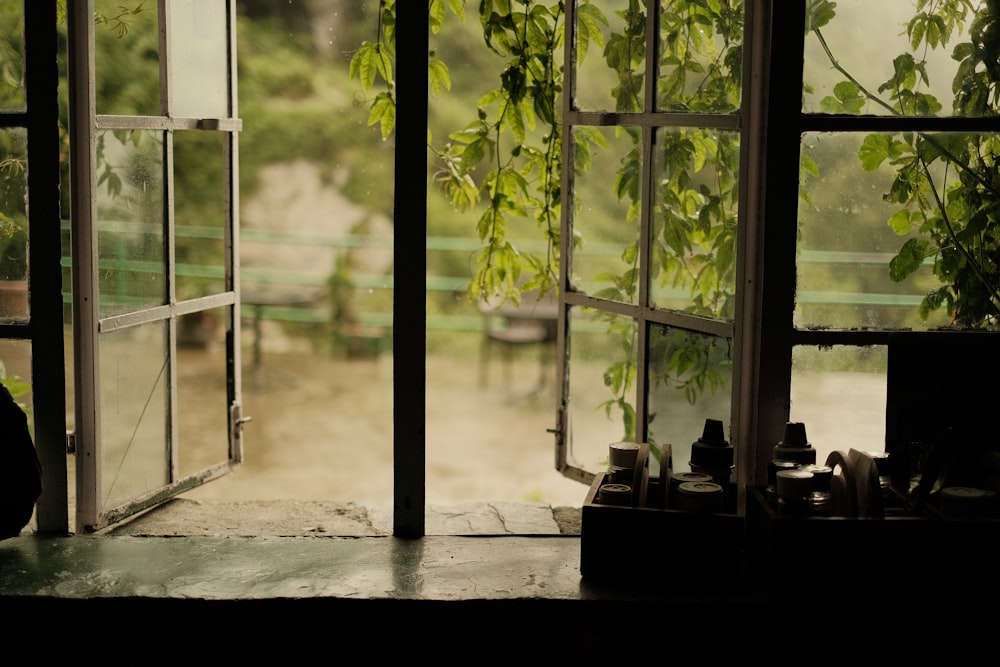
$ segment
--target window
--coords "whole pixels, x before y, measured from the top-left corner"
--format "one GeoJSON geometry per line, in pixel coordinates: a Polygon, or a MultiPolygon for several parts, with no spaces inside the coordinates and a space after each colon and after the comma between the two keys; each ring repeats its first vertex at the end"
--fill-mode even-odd
{"type": "MultiPolygon", "coordinates": [[[[654,3],[569,0],[561,17],[567,27],[562,129],[560,389],[555,467],[583,482],[602,469],[610,441],[634,439],[672,450],[674,467],[683,468],[707,418],[724,420],[736,449],[740,484],[760,484],[787,421],[803,421],[819,450],[883,447],[890,359],[897,334],[914,330],[931,335],[944,328],[997,330],[995,183],[998,99],[994,33],[999,19],[990,3],[943,2],[917,14],[910,3],[812,0],[780,5],[762,0],[654,3]],[[885,24],[909,29],[897,43],[885,37],[885,24]]],[[[70,128],[74,149],[72,309],[76,357],[74,384],[78,526],[97,528],[227,472],[241,457],[238,239],[235,233],[238,117],[233,86],[233,3],[161,2],[133,17],[104,0],[71,4],[74,93],[70,128]],[[186,459],[184,411],[194,403],[174,353],[186,317],[213,317],[224,323],[222,353],[212,359],[220,381],[218,456],[206,461],[186,459]],[[93,15],[145,31],[149,58],[93,62],[92,38],[117,46],[113,30],[94,31],[93,15]],[[123,108],[101,108],[100,86],[147,83],[123,108]],[[219,187],[196,202],[177,182],[193,172],[219,187]],[[216,270],[196,275],[186,271],[193,255],[216,270]],[[177,81],[198,76],[198,96],[177,81]],[[135,66],[129,77],[112,70],[135,66]]],[[[62,254],[57,192],[59,152],[56,75],[23,65],[55,59],[57,11],[45,3],[8,3],[0,14],[9,41],[0,96],[0,144],[8,164],[28,164],[27,172],[3,171],[3,223],[16,222],[30,240],[27,263],[0,277],[28,279],[28,301],[0,310],[6,372],[27,379],[36,440],[46,468],[46,495],[38,509],[41,530],[63,530],[68,499],[57,491],[65,474],[66,372],[51,359],[64,359],[62,254]]],[[[396,252],[394,310],[395,529],[399,535],[422,535],[425,465],[425,252],[396,252]]],[[[426,188],[410,175],[426,170],[428,9],[420,3],[398,4],[395,247],[427,248],[426,188]]]]}
{"type": "Polygon", "coordinates": [[[207,3],[182,0],[126,8],[117,3],[98,0],[72,4],[69,28],[71,44],[71,96],[73,323],[76,356],[75,374],[76,524],[81,533],[98,529],[224,473],[242,459],[240,377],[237,240],[238,198],[235,183],[239,121],[235,114],[234,3],[207,3]],[[176,352],[186,321],[209,318],[218,322],[220,341],[198,364],[213,368],[215,394],[206,396],[176,352]],[[206,402],[216,407],[215,429],[189,429],[187,416],[206,402]],[[215,445],[210,460],[188,454],[202,438],[215,445]],[[105,91],[131,85],[132,94],[105,96],[105,91]],[[202,273],[191,273],[196,257],[202,273]]]}
{"type": "Polygon", "coordinates": [[[778,9],[765,2],[567,3],[567,76],[564,121],[563,299],[566,307],[562,429],[557,454],[568,475],[599,473],[606,464],[607,444],[617,439],[648,441],[654,453],[670,443],[674,470],[687,470],[690,443],[698,439],[705,419],[725,420],[737,449],[741,484],[762,484],[775,445],[782,441],[786,421],[804,422],[822,463],[832,450],[882,450],[886,444],[887,361],[899,332],[947,328],[996,330],[997,282],[993,259],[997,240],[992,201],[997,139],[995,53],[985,43],[998,18],[988,4],[939,3],[923,12],[904,2],[879,4],[875,21],[870,3],[811,0],[778,9]],[[593,416],[595,406],[608,407],[615,429],[593,416]],[[887,25],[898,26],[900,36],[886,39],[887,25]]]}

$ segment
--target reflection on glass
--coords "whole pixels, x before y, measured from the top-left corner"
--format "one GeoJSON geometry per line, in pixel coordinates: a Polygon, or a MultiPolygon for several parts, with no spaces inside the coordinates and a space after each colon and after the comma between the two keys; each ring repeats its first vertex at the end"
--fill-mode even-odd
{"type": "Polygon", "coordinates": [[[157,3],[153,2],[122,4],[121,0],[95,0],[95,65],[96,105],[98,114],[129,115],[160,115],[160,86],[159,37],[157,3]]]}
{"type": "Polygon", "coordinates": [[[100,310],[102,317],[165,303],[163,212],[162,134],[154,132],[128,131],[106,131],[98,134],[98,179],[97,202],[100,286],[100,310]]]}
{"type": "Polygon", "coordinates": [[[608,445],[613,442],[634,439],[634,430],[628,434],[626,415],[632,413],[634,425],[636,342],[636,325],[634,319],[596,310],[572,307],[569,314],[570,360],[567,366],[571,371],[569,380],[570,434],[569,460],[570,464],[595,473],[607,470],[608,445]]]}
{"type": "Polygon", "coordinates": [[[968,3],[976,9],[949,3],[934,3],[918,12],[913,2],[872,2],[868,0],[838,0],[834,3],[824,3],[835,12],[831,19],[812,17],[818,29],[807,33],[804,63],[804,80],[812,90],[804,96],[803,107],[806,112],[920,116],[980,116],[996,114],[998,101],[995,94],[990,97],[988,78],[983,76],[984,69],[995,66],[996,48],[983,48],[985,40],[990,40],[989,31],[973,27],[977,12],[982,18],[997,10],[986,3],[968,3]]]}
{"type": "Polygon", "coordinates": [[[27,132],[22,128],[13,128],[0,131],[0,321],[7,322],[27,321],[29,313],[27,273],[28,267],[27,170],[27,132]]]}
{"type": "Polygon", "coordinates": [[[645,60],[645,11],[635,2],[623,3],[619,1],[597,0],[577,5],[576,26],[577,39],[576,88],[573,104],[576,109],[594,111],[638,112],[642,110],[645,60]]]}
{"type": "Polygon", "coordinates": [[[576,128],[572,129],[577,153],[572,198],[575,247],[571,258],[571,280],[578,290],[601,297],[629,303],[636,303],[638,286],[637,282],[639,229],[640,183],[639,131],[635,128],[576,128]]]}
{"type": "Polygon", "coordinates": [[[688,128],[684,129],[660,128],[657,132],[654,170],[655,174],[650,299],[654,306],[687,311],[701,316],[732,321],[734,314],[738,196],[739,142],[737,133],[688,128]]]}
{"type": "Polygon", "coordinates": [[[990,294],[999,289],[995,273],[975,269],[1000,244],[1000,226],[992,212],[995,204],[964,184],[981,179],[992,169],[981,160],[990,152],[991,138],[978,135],[903,135],[840,133],[832,134],[808,134],[803,137],[803,163],[812,167],[803,180],[804,197],[799,200],[799,239],[797,259],[796,326],[805,327],[912,329],[935,328],[953,323],[953,312],[948,304],[951,299],[967,299],[963,309],[970,327],[990,314],[990,294]],[[929,160],[936,146],[942,147],[938,154],[952,157],[929,160]],[[937,201],[952,201],[943,217],[937,201]],[[962,172],[973,181],[955,176],[962,172]]]}
{"type": "Polygon", "coordinates": [[[661,0],[659,74],[657,81],[657,107],[669,111],[690,111],[708,113],[725,113],[737,110],[741,104],[742,84],[742,44],[744,24],[743,2],[702,3],[677,3],[670,0],[661,0]]]}
{"type": "Polygon", "coordinates": [[[24,75],[25,69],[24,18],[24,2],[2,2],[0,6],[0,112],[19,112],[25,110],[26,104],[24,75]]]}
{"type": "MultiPolygon", "coordinates": [[[[647,362],[649,374],[648,422],[648,440],[653,450],[659,453],[663,444],[669,443],[671,447],[674,471],[690,471],[691,444],[702,436],[706,419],[716,419],[726,424],[727,438],[731,412],[732,346],[728,339],[708,336],[660,325],[655,325],[651,328],[647,362]]],[[[659,456],[651,463],[651,473],[658,473],[659,456]]]]}
{"type": "Polygon", "coordinates": [[[229,116],[228,89],[228,28],[226,3],[200,0],[173,0],[167,5],[170,48],[171,97],[169,114],[176,117],[223,118],[229,116]]]}
{"type": "Polygon", "coordinates": [[[822,348],[797,346],[793,350],[792,364],[790,421],[804,423],[809,443],[817,450],[817,463],[824,463],[832,451],[848,452],[852,448],[861,451],[880,451],[884,449],[885,436],[887,352],[884,346],[858,347],[841,346],[822,348]]]}
{"type": "Polygon", "coordinates": [[[225,250],[224,245],[225,211],[223,155],[223,134],[219,132],[198,131],[178,132],[174,133],[176,295],[179,301],[225,291],[225,250]]]}
{"type": "Polygon", "coordinates": [[[101,487],[100,510],[107,510],[147,492],[157,489],[169,481],[169,465],[167,433],[168,367],[166,324],[161,321],[101,335],[100,341],[101,425],[101,487]]]}
{"type": "Polygon", "coordinates": [[[228,420],[226,358],[226,309],[219,308],[182,316],[177,320],[177,350],[178,435],[177,439],[179,472],[182,478],[228,460],[228,420]]]}

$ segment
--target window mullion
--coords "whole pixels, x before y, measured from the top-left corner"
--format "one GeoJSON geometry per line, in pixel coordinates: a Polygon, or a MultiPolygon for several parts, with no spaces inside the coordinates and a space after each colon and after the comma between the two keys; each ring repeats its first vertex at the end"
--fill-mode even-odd
{"type": "Polygon", "coordinates": [[[779,18],[774,2],[762,2],[762,43],[768,45],[762,88],[766,97],[764,128],[766,150],[762,161],[763,195],[760,271],[759,288],[762,294],[757,329],[755,402],[756,422],[752,437],[756,447],[751,480],[765,480],[771,452],[769,446],[781,441],[790,412],[791,352],[796,275],[795,271],[798,207],[798,169],[801,139],[805,2],[782,3],[779,18]]]}

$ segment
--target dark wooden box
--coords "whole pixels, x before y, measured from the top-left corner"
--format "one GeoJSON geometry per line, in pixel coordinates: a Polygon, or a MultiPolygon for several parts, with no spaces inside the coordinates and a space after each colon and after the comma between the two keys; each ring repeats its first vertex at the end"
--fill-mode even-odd
{"type": "MultiPolygon", "coordinates": [[[[735,514],[708,514],[644,507],[602,505],[597,502],[599,489],[608,479],[608,475],[598,475],[591,484],[582,508],[581,543],[581,575],[587,581],[660,590],[671,590],[683,594],[733,594],[746,584],[744,549],[744,518],[735,514]]],[[[649,478],[647,497],[654,506],[664,494],[658,479],[649,478]]]]}
{"type": "Polygon", "coordinates": [[[762,488],[751,488],[747,494],[746,521],[749,576],[769,593],[782,598],[817,594],[851,604],[860,600],[913,604],[915,609],[929,600],[967,599],[972,594],[992,603],[1000,591],[1000,521],[993,519],[947,519],[931,515],[915,516],[900,512],[879,518],[817,517],[788,517],[779,512],[762,488]]]}

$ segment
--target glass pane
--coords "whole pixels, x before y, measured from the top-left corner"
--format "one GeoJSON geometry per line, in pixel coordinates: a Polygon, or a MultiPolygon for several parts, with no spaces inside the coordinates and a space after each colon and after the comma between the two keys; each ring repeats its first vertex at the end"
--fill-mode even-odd
{"type": "Polygon", "coordinates": [[[968,327],[980,326],[996,316],[999,279],[984,257],[994,256],[1000,246],[1000,226],[997,222],[994,199],[984,196],[977,183],[992,180],[998,146],[997,135],[923,135],[845,134],[806,134],[803,146],[805,174],[799,208],[800,227],[796,322],[799,327],[935,328],[952,324],[968,327]],[[937,202],[948,202],[943,210],[937,202]]]}
{"type": "Polygon", "coordinates": [[[654,171],[655,195],[653,227],[650,299],[654,306],[686,311],[707,317],[732,320],[734,313],[738,192],[739,134],[697,129],[661,129],[657,131],[654,171]]]}
{"type": "Polygon", "coordinates": [[[167,33],[170,40],[170,62],[171,100],[169,114],[176,117],[221,118],[229,116],[228,83],[228,3],[199,0],[172,0],[168,5],[169,19],[167,33]]]}
{"type": "Polygon", "coordinates": [[[98,225],[100,301],[100,315],[105,316],[165,303],[163,210],[164,206],[162,166],[162,133],[131,131],[105,131],[98,135],[97,167],[99,182],[96,194],[98,225]]]}
{"type": "Polygon", "coordinates": [[[181,477],[186,477],[227,460],[229,455],[227,385],[226,308],[220,308],[182,316],[177,321],[177,345],[178,436],[179,472],[181,477]]]}
{"type": "Polygon", "coordinates": [[[574,246],[571,261],[571,280],[578,290],[606,298],[631,303],[637,300],[637,289],[640,192],[640,132],[635,128],[589,128],[575,127],[572,133],[576,144],[575,183],[572,195],[574,246]]]}
{"type": "Polygon", "coordinates": [[[873,3],[868,0],[839,0],[835,3],[815,3],[835,13],[832,17],[811,16],[815,29],[807,33],[804,63],[804,80],[809,91],[804,97],[803,108],[809,112],[920,116],[979,116],[996,114],[999,99],[992,94],[987,68],[995,67],[996,51],[990,44],[989,22],[973,29],[974,20],[996,21],[989,3],[967,3],[978,8],[971,11],[966,3],[932,3],[926,6],[906,0],[873,3]]]}
{"type": "Polygon", "coordinates": [[[569,422],[570,439],[568,456],[570,464],[595,473],[606,471],[608,463],[608,445],[614,442],[634,440],[636,434],[626,426],[626,414],[634,414],[635,402],[636,326],[633,319],[606,312],[574,307],[569,312],[570,355],[569,364],[569,422]]]}
{"type": "Polygon", "coordinates": [[[742,50],[744,11],[743,2],[721,2],[717,3],[687,2],[679,3],[672,0],[661,0],[659,75],[657,82],[657,107],[664,110],[725,113],[737,110],[741,104],[742,86],[742,50]]]}
{"type": "Polygon", "coordinates": [[[0,2],[0,112],[17,112],[25,110],[26,104],[24,74],[25,70],[24,31],[24,2],[0,2]]]}
{"type": "Polygon", "coordinates": [[[22,128],[13,128],[0,131],[0,322],[27,321],[29,313],[27,273],[28,269],[28,225],[26,205],[27,199],[27,132],[22,128]]]}
{"type": "Polygon", "coordinates": [[[179,301],[225,291],[225,257],[224,234],[226,222],[225,199],[225,176],[223,164],[224,146],[224,134],[219,132],[174,132],[175,225],[176,296],[179,301]]]}
{"type": "Polygon", "coordinates": [[[168,361],[166,325],[163,321],[103,334],[100,341],[101,425],[101,496],[98,509],[106,511],[169,482],[169,463],[167,433],[168,361]]]}
{"type": "Polygon", "coordinates": [[[149,2],[123,6],[120,0],[95,0],[95,51],[96,105],[98,114],[129,115],[160,115],[159,31],[158,26],[157,3],[149,2]]]}
{"type": "Polygon", "coordinates": [[[651,457],[651,474],[658,474],[661,445],[668,442],[671,446],[673,471],[690,471],[691,445],[703,435],[706,418],[721,421],[725,426],[727,440],[731,412],[732,346],[729,340],[695,333],[655,324],[651,329],[647,359],[649,378],[648,417],[648,442],[656,455],[651,457]]]}
{"type": "Polygon", "coordinates": [[[577,42],[576,93],[572,104],[579,110],[605,110],[638,112],[643,109],[643,93],[646,44],[645,11],[637,2],[624,3],[619,0],[597,0],[577,5],[576,28],[577,42]]]}
{"type": "MultiPolygon", "coordinates": [[[[798,346],[793,348],[791,390],[790,421],[804,423],[808,441],[816,451],[816,461],[823,465],[832,451],[848,453],[851,448],[861,451],[883,451],[885,442],[886,390],[887,383],[887,354],[884,346],[858,347],[841,346],[824,348],[798,346]]],[[[771,446],[779,443],[766,443],[771,446]]]]}

